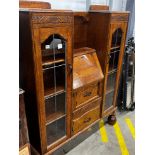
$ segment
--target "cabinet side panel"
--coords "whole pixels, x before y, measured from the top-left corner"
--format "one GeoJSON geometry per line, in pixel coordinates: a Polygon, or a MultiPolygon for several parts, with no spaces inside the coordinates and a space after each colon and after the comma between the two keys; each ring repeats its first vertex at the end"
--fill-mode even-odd
{"type": "Polygon", "coordinates": [[[34,71],[34,64],[33,57],[32,42],[31,31],[30,22],[30,18],[28,13],[20,12],[19,21],[19,66],[19,71],[20,87],[25,90],[25,105],[27,118],[29,134],[30,142],[39,152],[41,150],[39,129],[39,125],[37,108],[35,84],[34,71]]]}
{"type": "Polygon", "coordinates": [[[23,146],[27,143],[29,143],[28,131],[27,126],[27,121],[25,111],[24,94],[23,96],[23,94],[19,94],[19,120],[20,118],[19,123],[19,147],[22,147],[23,146]]]}

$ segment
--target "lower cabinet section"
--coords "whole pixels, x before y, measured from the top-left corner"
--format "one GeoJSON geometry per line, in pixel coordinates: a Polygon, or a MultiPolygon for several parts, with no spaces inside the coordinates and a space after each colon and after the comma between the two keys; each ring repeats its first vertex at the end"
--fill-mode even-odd
{"type": "Polygon", "coordinates": [[[72,134],[76,134],[77,133],[81,130],[85,128],[100,118],[100,106],[98,106],[85,113],[78,118],[73,120],[72,125],[72,134]]]}

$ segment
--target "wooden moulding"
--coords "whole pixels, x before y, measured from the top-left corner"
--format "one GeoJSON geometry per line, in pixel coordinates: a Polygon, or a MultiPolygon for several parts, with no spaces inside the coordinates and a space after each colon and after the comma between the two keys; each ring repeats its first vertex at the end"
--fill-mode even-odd
{"type": "Polygon", "coordinates": [[[84,22],[88,22],[89,20],[89,13],[87,12],[73,12],[74,18],[76,17],[80,17],[84,19],[83,20],[84,22]]]}
{"type": "Polygon", "coordinates": [[[90,10],[109,10],[109,6],[105,5],[90,5],[90,10]]]}
{"type": "Polygon", "coordinates": [[[23,0],[19,1],[19,8],[30,8],[43,9],[51,9],[51,4],[47,2],[35,1],[21,1],[23,0]]]}

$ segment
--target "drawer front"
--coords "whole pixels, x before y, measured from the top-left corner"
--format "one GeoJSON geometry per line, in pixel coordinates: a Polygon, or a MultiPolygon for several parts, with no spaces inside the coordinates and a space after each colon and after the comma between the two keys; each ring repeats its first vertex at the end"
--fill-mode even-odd
{"type": "Polygon", "coordinates": [[[91,100],[96,98],[99,97],[99,85],[97,84],[93,85],[92,85],[82,88],[84,89],[79,89],[79,90],[74,92],[73,99],[73,108],[75,109],[90,101],[91,100]]]}
{"type": "Polygon", "coordinates": [[[78,110],[74,110],[73,114],[73,118],[72,116],[73,120],[77,119],[89,111],[90,111],[95,108],[101,105],[102,99],[101,101],[101,97],[100,97],[96,99],[89,103],[88,103],[82,107],[77,109],[78,110]]]}
{"type": "Polygon", "coordinates": [[[89,111],[80,117],[80,118],[73,120],[73,124],[72,128],[73,134],[75,134],[79,132],[81,130],[85,128],[94,122],[99,119],[100,111],[100,106],[97,106],[97,107],[89,111]]]}

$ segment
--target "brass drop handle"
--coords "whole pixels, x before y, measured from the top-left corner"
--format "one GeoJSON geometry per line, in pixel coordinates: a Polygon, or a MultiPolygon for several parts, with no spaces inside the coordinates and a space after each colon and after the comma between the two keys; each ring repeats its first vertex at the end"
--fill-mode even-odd
{"type": "Polygon", "coordinates": [[[108,65],[111,57],[110,52],[108,52],[107,59],[107,63],[108,65]]]}
{"type": "Polygon", "coordinates": [[[83,96],[86,97],[91,96],[92,92],[88,91],[90,92],[85,92],[83,96]]]}
{"type": "Polygon", "coordinates": [[[91,119],[90,116],[88,119],[87,117],[84,121],[84,123],[88,123],[91,119]]]}
{"type": "Polygon", "coordinates": [[[70,64],[68,64],[69,73],[72,73],[73,69],[72,65],[70,64]]]}

